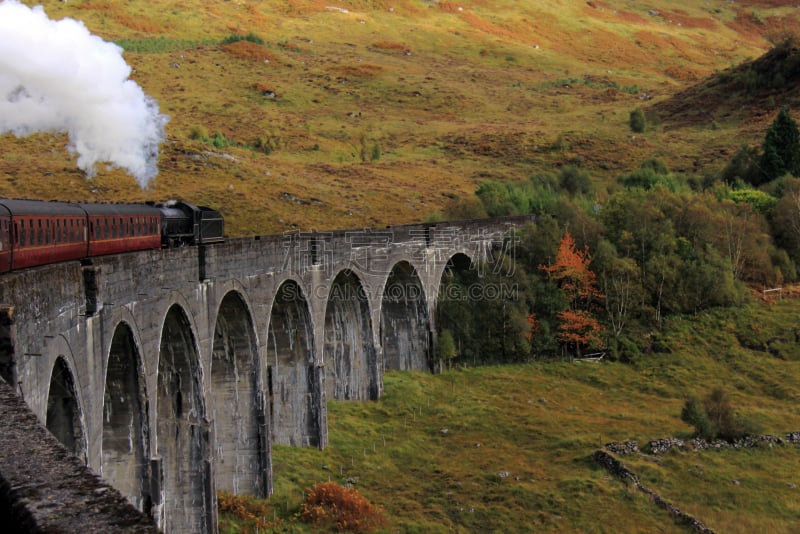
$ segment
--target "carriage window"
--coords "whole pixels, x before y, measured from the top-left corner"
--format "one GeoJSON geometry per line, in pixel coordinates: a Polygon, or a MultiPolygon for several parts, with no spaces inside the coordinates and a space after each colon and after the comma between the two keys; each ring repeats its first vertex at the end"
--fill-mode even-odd
{"type": "Polygon", "coordinates": [[[42,219],[37,219],[38,226],[37,233],[37,244],[41,246],[44,242],[44,241],[42,219]]]}
{"type": "Polygon", "coordinates": [[[35,236],[34,223],[32,219],[28,220],[29,225],[28,244],[32,246],[35,244],[35,236]]]}

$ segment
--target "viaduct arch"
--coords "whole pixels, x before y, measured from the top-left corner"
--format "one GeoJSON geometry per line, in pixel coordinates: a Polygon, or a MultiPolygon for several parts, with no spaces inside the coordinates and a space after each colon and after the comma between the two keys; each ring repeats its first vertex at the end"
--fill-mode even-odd
{"type": "Polygon", "coordinates": [[[41,267],[0,276],[0,376],[13,387],[44,426],[71,452],[105,479],[166,532],[216,532],[216,490],[222,489],[241,494],[268,495],[272,490],[271,447],[273,443],[322,448],[328,445],[326,400],[376,400],[381,396],[383,371],[389,369],[432,370],[436,302],[446,269],[466,268],[490,257],[490,252],[508,242],[508,232],[531,221],[529,217],[239,238],[209,247],[146,251],[41,267]]]}

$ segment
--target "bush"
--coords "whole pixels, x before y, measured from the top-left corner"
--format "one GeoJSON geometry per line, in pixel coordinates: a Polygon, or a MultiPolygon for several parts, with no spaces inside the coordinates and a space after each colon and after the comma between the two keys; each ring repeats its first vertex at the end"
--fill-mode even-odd
{"type": "Polygon", "coordinates": [[[346,488],[334,482],[317,483],[313,488],[307,490],[307,494],[302,507],[301,519],[305,522],[312,524],[315,528],[332,529],[341,532],[371,532],[388,526],[382,509],[373,505],[354,488],[346,488]]]}
{"type": "Polygon", "coordinates": [[[208,132],[204,126],[195,126],[190,129],[189,135],[189,139],[194,140],[200,140],[204,141],[210,138],[208,132]]]}
{"type": "Polygon", "coordinates": [[[760,430],[755,422],[748,418],[735,415],[734,411],[726,392],[721,388],[715,388],[701,401],[694,397],[687,398],[681,413],[681,419],[695,427],[695,436],[708,440],[719,439],[730,441],[740,439],[746,436],[758,434],[760,430]]]}
{"type": "Polygon", "coordinates": [[[250,496],[235,495],[225,491],[221,491],[217,494],[220,527],[220,531],[232,529],[243,534],[261,532],[278,527],[281,521],[270,521],[267,516],[272,516],[266,500],[250,496]]]}
{"type": "Polygon", "coordinates": [[[704,407],[698,398],[694,397],[690,397],[686,401],[681,413],[681,419],[685,422],[695,427],[695,436],[705,439],[710,440],[715,438],[717,431],[712,426],[709,420],[704,407]]]}
{"type": "Polygon", "coordinates": [[[610,353],[610,359],[614,361],[619,361],[625,363],[635,363],[637,359],[641,356],[641,350],[635,341],[627,337],[623,336],[617,339],[612,341],[609,347],[610,353]]]}
{"type": "Polygon", "coordinates": [[[562,190],[568,192],[570,196],[575,196],[579,194],[588,194],[591,189],[591,180],[589,174],[573,166],[568,166],[563,168],[559,174],[559,184],[562,190]]]}
{"type": "Polygon", "coordinates": [[[640,168],[644,170],[649,170],[659,175],[668,175],[670,171],[666,164],[661,160],[657,158],[649,158],[641,164],[640,168]]]}
{"type": "Polygon", "coordinates": [[[644,111],[640,108],[637,108],[631,112],[629,120],[631,130],[636,133],[643,133],[646,128],[646,119],[644,111]]]}
{"type": "Polygon", "coordinates": [[[261,38],[253,33],[250,33],[246,35],[235,35],[237,34],[230,35],[222,39],[221,44],[225,45],[243,41],[251,42],[260,45],[264,45],[265,41],[261,38]]]}

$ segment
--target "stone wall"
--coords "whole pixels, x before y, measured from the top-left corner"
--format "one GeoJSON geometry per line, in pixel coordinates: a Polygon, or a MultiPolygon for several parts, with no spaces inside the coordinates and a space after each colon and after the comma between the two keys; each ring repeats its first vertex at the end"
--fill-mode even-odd
{"type": "Polygon", "coordinates": [[[9,385],[0,379],[0,524],[6,533],[62,532],[105,533],[158,533],[152,519],[137,510],[117,491],[90,470],[75,456],[71,454],[40,424],[35,416],[9,385]]]}

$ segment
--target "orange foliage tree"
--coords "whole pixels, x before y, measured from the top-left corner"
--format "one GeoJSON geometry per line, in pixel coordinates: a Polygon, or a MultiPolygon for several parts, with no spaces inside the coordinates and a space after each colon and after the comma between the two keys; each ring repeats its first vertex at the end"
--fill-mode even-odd
{"type": "Polygon", "coordinates": [[[589,269],[591,258],[587,246],[582,250],[578,249],[570,232],[566,230],[560,242],[555,261],[552,265],[540,265],[539,268],[545,271],[549,279],[555,282],[567,298],[569,304],[567,309],[558,313],[559,330],[558,339],[564,350],[580,355],[584,347],[598,347],[603,343],[602,336],[604,328],[593,315],[592,309],[604,296],[598,289],[595,273],[589,269]]]}

